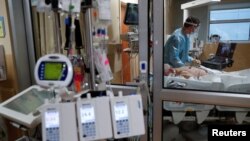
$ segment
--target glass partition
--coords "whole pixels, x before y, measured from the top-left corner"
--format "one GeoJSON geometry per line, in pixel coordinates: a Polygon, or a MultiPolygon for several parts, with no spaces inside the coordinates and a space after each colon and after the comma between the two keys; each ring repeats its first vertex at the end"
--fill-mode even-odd
{"type": "Polygon", "coordinates": [[[250,3],[246,1],[237,2],[235,1],[223,1],[215,3],[210,3],[192,6],[192,3],[187,9],[180,9],[189,3],[185,1],[176,1],[166,0],[164,3],[164,19],[163,24],[164,28],[163,33],[164,37],[163,50],[163,87],[169,89],[182,89],[221,92],[233,93],[235,92],[250,94],[250,57],[245,53],[250,51],[250,40],[249,33],[250,25],[249,23],[250,19],[247,15],[249,12],[250,3]],[[194,25],[196,21],[191,21],[196,19],[200,22],[196,25],[194,25]],[[231,5],[231,7],[224,10],[227,5],[231,5]],[[192,29],[192,28],[198,29],[196,31],[192,29]]]}
{"type": "MultiPolygon", "coordinates": [[[[213,128],[220,130],[220,127],[223,127],[224,131],[236,130],[242,127],[242,129],[249,128],[250,124],[250,113],[248,108],[239,108],[216,105],[198,104],[177,102],[163,101],[162,134],[162,141],[188,141],[192,140],[193,141],[216,140],[216,133],[213,137],[211,133],[213,128]]],[[[217,130],[212,131],[215,133],[217,130]]]]}
{"type": "MultiPolygon", "coordinates": [[[[209,119],[204,121],[196,118],[197,115],[201,115],[197,111],[204,111],[216,120],[216,114],[228,114],[230,118],[233,117],[231,124],[238,123],[238,119],[234,116],[238,111],[242,112],[242,107],[245,111],[245,115],[249,116],[250,106],[250,85],[249,81],[250,59],[246,52],[249,52],[250,40],[248,36],[248,26],[241,26],[249,23],[249,16],[242,16],[234,18],[222,16],[225,19],[210,19],[215,15],[210,15],[211,11],[231,9],[233,13],[235,9],[249,9],[249,1],[245,0],[236,1],[228,0],[221,0],[220,2],[191,0],[161,0],[157,1],[153,1],[153,47],[154,51],[153,76],[153,97],[154,101],[153,136],[153,140],[169,140],[169,138],[164,138],[164,134],[166,130],[186,130],[182,127],[178,127],[180,122],[191,119],[184,116],[191,116],[190,118],[195,120],[195,124],[190,125],[190,130],[192,126],[202,132],[205,129],[203,123],[210,122],[209,119]],[[173,120],[173,116],[180,119],[173,120]],[[186,106],[186,109],[178,106],[186,106]],[[172,114],[173,110],[177,113],[172,114]],[[171,125],[174,128],[170,129],[171,125]],[[224,25],[230,25],[230,27],[224,25]],[[197,127],[197,121],[199,122],[197,127]]],[[[238,12],[248,13],[243,10],[235,10],[238,12]]],[[[222,121],[218,120],[212,122],[217,124],[222,121]]],[[[249,124],[248,117],[244,123],[249,124]]],[[[185,140],[192,140],[190,137],[185,140]]]]}

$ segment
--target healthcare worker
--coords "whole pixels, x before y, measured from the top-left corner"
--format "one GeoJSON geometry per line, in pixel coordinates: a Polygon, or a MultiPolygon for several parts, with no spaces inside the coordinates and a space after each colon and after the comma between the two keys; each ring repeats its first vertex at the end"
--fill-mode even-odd
{"type": "Polygon", "coordinates": [[[195,59],[190,56],[189,55],[190,41],[189,36],[196,32],[197,32],[200,22],[197,18],[191,16],[186,19],[182,28],[176,29],[172,35],[169,38],[166,43],[164,47],[164,64],[168,64],[172,67],[174,68],[178,68],[186,65],[187,64],[200,64],[200,61],[195,59]]]}

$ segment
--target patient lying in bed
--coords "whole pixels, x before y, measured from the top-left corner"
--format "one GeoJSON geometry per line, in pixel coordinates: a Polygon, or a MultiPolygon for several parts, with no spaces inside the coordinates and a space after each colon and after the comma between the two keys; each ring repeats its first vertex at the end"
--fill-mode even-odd
{"type": "Polygon", "coordinates": [[[213,90],[224,91],[241,92],[245,92],[250,93],[250,69],[241,70],[232,72],[226,72],[210,69],[203,66],[197,67],[193,67],[187,66],[179,68],[173,68],[168,65],[164,65],[164,87],[175,87],[177,86],[183,88],[192,89],[213,90]]]}
{"type": "Polygon", "coordinates": [[[200,68],[196,67],[186,66],[178,68],[173,68],[166,64],[164,66],[164,75],[167,76],[171,75],[172,76],[182,76],[187,79],[191,77],[197,78],[199,79],[200,77],[208,74],[207,70],[200,68]]]}

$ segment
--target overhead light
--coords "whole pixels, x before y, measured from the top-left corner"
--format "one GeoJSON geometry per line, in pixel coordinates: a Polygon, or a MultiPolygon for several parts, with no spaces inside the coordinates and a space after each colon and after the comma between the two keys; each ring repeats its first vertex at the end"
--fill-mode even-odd
{"type": "Polygon", "coordinates": [[[187,3],[185,3],[181,5],[181,9],[187,9],[191,8],[198,7],[210,4],[211,3],[219,2],[222,0],[195,0],[187,3]]]}

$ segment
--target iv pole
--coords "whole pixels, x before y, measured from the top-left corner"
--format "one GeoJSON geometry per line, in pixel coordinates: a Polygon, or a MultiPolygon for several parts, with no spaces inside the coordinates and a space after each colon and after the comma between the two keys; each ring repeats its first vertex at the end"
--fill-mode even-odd
{"type": "Polygon", "coordinates": [[[87,66],[90,70],[90,74],[88,79],[89,83],[89,88],[92,90],[96,90],[95,83],[95,68],[94,63],[93,46],[92,33],[91,12],[91,8],[87,8],[86,11],[84,9],[83,11],[85,23],[85,25],[86,29],[85,27],[86,32],[83,31],[83,33],[85,33],[86,40],[87,56],[88,59],[87,60],[88,63],[86,64],[87,66]]]}

